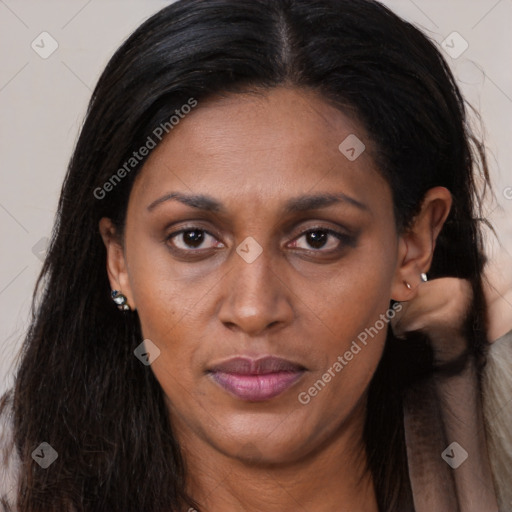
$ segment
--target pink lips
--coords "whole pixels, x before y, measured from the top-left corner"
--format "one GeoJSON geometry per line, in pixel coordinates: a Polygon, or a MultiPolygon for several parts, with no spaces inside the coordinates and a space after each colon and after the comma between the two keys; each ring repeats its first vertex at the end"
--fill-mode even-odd
{"type": "Polygon", "coordinates": [[[242,357],[235,357],[213,367],[209,371],[214,381],[226,390],[238,398],[249,401],[263,401],[275,397],[293,385],[304,373],[304,367],[281,358],[268,356],[260,359],[254,359],[242,357]]]}

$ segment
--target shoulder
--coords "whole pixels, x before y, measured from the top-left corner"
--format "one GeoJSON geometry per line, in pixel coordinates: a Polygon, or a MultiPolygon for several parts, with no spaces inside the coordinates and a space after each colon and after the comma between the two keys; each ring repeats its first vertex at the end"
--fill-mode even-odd
{"type": "Polygon", "coordinates": [[[487,438],[490,460],[501,510],[512,510],[512,433],[510,429],[512,422],[512,330],[492,343],[488,349],[486,365],[484,369],[482,384],[484,414],[486,421],[487,438]]]}
{"type": "Polygon", "coordinates": [[[21,465],[20,460],[14,445],[13,416],[13,390],[9,390],[0,397],[0,511],[10,511],[15,512],[15,493],[18,481],[18,474],[21,465]]]}

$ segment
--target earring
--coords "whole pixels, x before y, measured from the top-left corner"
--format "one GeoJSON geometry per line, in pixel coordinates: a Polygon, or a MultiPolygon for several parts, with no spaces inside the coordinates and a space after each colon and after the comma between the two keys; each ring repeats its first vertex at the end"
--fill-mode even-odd
{"type": "Polygon", "coordinates": [[[132,308],[127,304],[127,298],[117,290],[112,290],[111,295],[113,300],[116,304],[119,310],[122,311],[128,311],[132,308]]]}
{"type": "Polygon", "coordinates": [[[412,286],[410,285],[411,284],[405,281],[403,281],[405,285],[409,290],[412,289],[412,286]]]}
{"type": "Polygon", "coordinates": [[[420,276],[422,282],[427,282],[428,278],[426,273],[421,273],[420,276]]]}

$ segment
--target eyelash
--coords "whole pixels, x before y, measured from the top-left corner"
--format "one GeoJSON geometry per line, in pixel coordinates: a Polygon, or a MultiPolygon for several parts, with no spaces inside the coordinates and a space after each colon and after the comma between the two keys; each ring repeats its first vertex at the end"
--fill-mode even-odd
{"type": "MultiPolygon", "coordinates": [[[[345,246],[354,246],[355,239],[353,236],[338,232],[330,228],[318,226],[301,231],[298,236],[294,238],[295,242],[304,236],[310,233],[319,232],[325,233],[334,237],[340,241],[340,247],[328,250],[318,249],[299,249],[306,252],[330,254],[329,253],[339,252],[345,246]]],[[[169,246],[170,240],[184,233],[192,231],[198,231],[206,234],[214,238],[216,237],[207,230],[198,226],[192,226],[183,228],[168,235],[165,239],[165,243],[169,246]]],[[[212,249],[183,249],[175,247],[170,247],[170,249],[180,253],[198,253],[212,249]]]]}

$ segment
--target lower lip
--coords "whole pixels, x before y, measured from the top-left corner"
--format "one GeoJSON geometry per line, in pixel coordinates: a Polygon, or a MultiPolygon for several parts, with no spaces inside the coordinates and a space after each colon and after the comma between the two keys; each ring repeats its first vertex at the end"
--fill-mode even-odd
{"type": "Polygon", "coordinates": [[[248,401],[261,401],[268,400],[280,394],[289,388],[300,379],[304,372],[280,372],[268,374],[256,375],[246,375],[215,372],[211,374],[216,383],[236,397],[248,401]]]}

